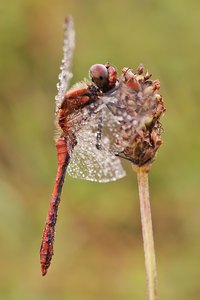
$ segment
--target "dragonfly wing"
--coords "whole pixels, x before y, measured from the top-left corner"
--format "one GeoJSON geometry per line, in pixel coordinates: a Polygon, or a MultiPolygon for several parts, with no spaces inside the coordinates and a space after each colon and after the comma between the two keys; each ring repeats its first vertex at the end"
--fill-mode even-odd
{"type": "Polygon", "coordinates": [[[64,98],[64,96],[69,87],[69,83],[71,78],[72,78],[71,67],[74,50],[75,44],[75,33],[74,29],[73,18],[70,16],[68,16],[65,21],[64,26],[64,35],[63,54],[63,58],[61,63],[60,70],[61,70],[59,76],[58,75],[59,81],[57,87],[58,92],[55,98],[56,108],[56,114],[60,106],[64,98]]]}
{"type": "Polygon", "coordinates": [[[126,174],[122,166],[119,158],[115,156],[112,145],[112,141],[111,137],[116,133],[113,132],[114,126],[111,124],[116,124],[110,119],[114,118],[113,114],[109,112],[106,106],[102,110],[95,114],[91,115],[90,120],[85,122],[76,134],[76,139],[77,143],[74,149],[67,172],[68,172],[70,176],[81,179],[100,182],[107,182],[114,181],[121,178],[125,176],[126,174]],[[97,147],[98,120],[101,115],[103,122],[102,126],[101,148],[97,147]]]}

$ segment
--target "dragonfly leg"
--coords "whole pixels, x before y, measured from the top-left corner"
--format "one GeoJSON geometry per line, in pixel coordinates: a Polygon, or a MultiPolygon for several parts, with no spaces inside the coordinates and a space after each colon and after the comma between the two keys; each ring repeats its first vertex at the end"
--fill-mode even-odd
{"type": "Polygon", "coordinates": [[[103,122],[103,118],[101,114],[98,120],[97,134],[96,141],[96,148],[99,150],[103,149],[102,148],[102,143],[101,145],[102,137],[103,122]]]}
{"type": "Polygon", "coordinates": [[[66,170],[70,160],[69,150],[67,147],[66,139],[61,137],[56,142],[56,146],[58,158],[58,163],[57,174],[56,178],[53,192],[51,198],[50,206],[43,233],[41,246],[40,253],[40,260],[42,275],[46,275],[51,262],[52,257],[54,253],[53,251],[53,247],[55,232],[55,228],[57,217],[58,206],[59,206],[62,188],[64,181],[66,170]]]}
{"type": "Polygon", "coordinates": [[[133,163],[134,162],[132,158],[124,156],[123,154],[116,152],[114,154],[115,156],[129,161],[133,163]]]}

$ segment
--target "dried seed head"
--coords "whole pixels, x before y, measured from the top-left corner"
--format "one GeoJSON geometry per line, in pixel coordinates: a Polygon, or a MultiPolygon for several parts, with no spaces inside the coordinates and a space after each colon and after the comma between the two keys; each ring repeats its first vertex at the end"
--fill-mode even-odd
{"type": "Polygon", "coordinates": [[[160,121],[161,116],[164,114],[165,109],[162,97],[158,92],[160,88],[160,82],[157,80],[153,81],[149,80],[151,75],[147,72],[143,75],[144,69],[142,65],[139,65],[136,73],[133,73],[131,69],[127,68],[123,68],[118,88],[115,92],[116,106],[115,112],[116,116],[120,116],[119,123],[119,136],[117,139],[116,144],[119,150],[119,155],[131,161],[135,167],[142,167],[148,170],[154,159],[158,149],[162,143],[161,135],[162,129],[160,121]]]}

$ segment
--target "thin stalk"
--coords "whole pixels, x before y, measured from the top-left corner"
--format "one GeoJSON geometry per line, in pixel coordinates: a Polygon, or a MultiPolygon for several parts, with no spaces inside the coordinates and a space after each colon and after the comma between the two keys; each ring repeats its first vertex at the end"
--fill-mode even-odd
{"type": "Polygon", "coordinates": [[[140,206],[141,217],[142,229],[144,247],[145,263],[146,272],[147,294],[147,300],[158,300],[157,287],[157,277],[156,264],[154,244],[151,213],[150,202],[149,191],[148,174],[147,170],[138,167],[137,171],[137,176],[139,192],[140,206]]]}

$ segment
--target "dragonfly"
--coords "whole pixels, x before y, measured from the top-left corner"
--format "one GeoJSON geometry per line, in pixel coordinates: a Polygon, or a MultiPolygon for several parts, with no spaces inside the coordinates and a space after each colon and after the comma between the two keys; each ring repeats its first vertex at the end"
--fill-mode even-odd
{"type": "Polygon", "coordinates": [[[126,174],[121,164],[120,158],[126,159],[137,165],[146,163],[152,159],[150,151],[144,151],[144,146],[148,150],[150,142],[156,150],[160,142],[152,133],[150,135],[144,128],[151,130],[156,125],[159,131],[160,126],[158,122],[160,115],[157,111],[157,104],[162,104],[162,98],[157,92],[159,89],[159,82],[150,80],[151,75],[147,71],[143,76],[143,66],[141,65],[137,68],[137,72],[134,74],[130,68],[123,68],[119,77],[115,68],[108,63],[102,64],[95,64],[90,67],[89,74],[91,80],[85,80],[73,86],[69,90],[69,83],[72,76],[71,69],[71,63],[73,55],[75,35],[72,17],[68,17],[65,21],[64,28],[64,35],[63,58],[57,86],[58,92],[55,98],[56,107],[55,111],[56,119],[56,135],[55,140],[58,164],[55,182],[41,243],[40,254],[40,260],[42,275],[46,275],[54,253],[54,248],[55,228],[62,189],[66,173],[75,178],[99,182],[108,182],[117,180],[124,177],[126,174]],[[134,148],[135,143],[139,146],[134,148]],[[145,142],[140,142],[141,138],[145,142]]]}
{"type": "Polygon", "coordinates": [[[66,172],[73,177],[88,180],[100,182],[108,182],[117,180],[125,176],[125,172],[114,150],[110,151],[111,137],[117,134],[117,130],[113,124],[112,120],[114,116],[112,108],[108,109],[106,105],[109,101],[109,92],[116,88],[118,81],[116,69],[109,64],[95,64],[90,69],[90,73],[91,81],[85,80],[68,90],[70,80],[72,75],[70,70],[74,47],[74,40],[75,36],[72,17],[68,17],[65,21],[64,28],[64,35],[63,58],[61,66],[61,71],[59,75],[59,82],[57,86],[58,92],[55,98],[56,106],[56,136],[55,140],[58,164],[56,178],[54,188],[51,197],[50,206],[43,233],[40,251],[40,260],[42,275],[46,275],[54,253],[53,247],[55,235],[55,228],[57,219],[58,207],[60,202],[62,189],[66,172]]]}

